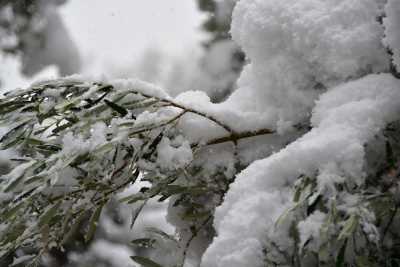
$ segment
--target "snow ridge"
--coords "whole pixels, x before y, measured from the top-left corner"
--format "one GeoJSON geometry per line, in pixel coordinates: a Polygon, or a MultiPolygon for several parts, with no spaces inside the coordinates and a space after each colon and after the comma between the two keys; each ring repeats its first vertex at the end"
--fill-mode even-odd
{"type": "MultiPolygon", "coordinates": [[[[237,176],[225,197],[223,204],[216,209],[214,224],[217,234],[212,243],[204,254],[201,265],[207,267],[252,267],[265,266],[264,258],[268,245],[272,242],[283,251],[293,250],[293,242],[288,236],[287,225],[279,229],[274,225],[284,211],[293,205],[291,188],[300,175],[316,176],[321,191],[340,180],[349,179],[360,186],[365,180],[365,145],[389,123],[397,119],[400,111],[400,81],[387,74],[390,58],[383,43],[385,27],[376,20],[383,12],[383,1],[369,0],[240,0],[235,7],[232,25],[232,35],[252,62],[245,69],[239,81],[239,87],[224,104],[246,112],[258,112],[266,124],[296,124],[311,119],[312,130],[280,151],[264,159],[255,162],[237,176]]],[[[315,214],[315,222],[310,215],[309,221],[301,223],[300,231],[303,236],[312,235],[307,225],[318,225],[324,214],[315,214]]]]}
{"type": "Polygon", "coordinates": [[[388,123],[397,118],[400,111],[400,81],[386,74],[368,76],[359,80],[348,83],[333,89],[321,97],[314,111],[312,120],[315,128],[311,131],[282,150],[263,160],[256,161],[238,176],[228,192],[223,205],[217,208],[215,216],[215,225],[218,234],[204,256],[202,266],[213,267],[229,266],[233,267],[246,266],[264,266],[260,255],[267,240],[274,240],[282,249],[289,248],[292,244],[282,231],[277,232],[274,224],[278,218],[292,203],[289,197],[290,187],[300,175],[312,175],[317,171],[322,171],[329,166],[334,166],[335,174],[351,179],[358,183],[362,183],[364,160],[364,145],[388,123]]]}

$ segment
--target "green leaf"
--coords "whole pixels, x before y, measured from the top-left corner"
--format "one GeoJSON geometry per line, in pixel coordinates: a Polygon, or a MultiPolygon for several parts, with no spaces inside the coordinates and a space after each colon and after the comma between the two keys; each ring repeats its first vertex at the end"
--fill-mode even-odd
{"type": "Polygon", "coordinates": [[[23,173],[17,177],[10,181],[4,190],[4,192],[8,193],[9,192],[10,192],[18,186],[23,179],[24,177],[25,172],[23,173]]]}
{"type": "Polygon", "coordinates": [[[35,161],[31,161],[26,163],[21,164],[16,167],[8,174],[4,177],[10,177],[6,179],[8,183],[7,184],[4,189],[4,192],[8,193],[9,192],[13,191],[21,182],[25,176],[25,174],[29,168],[30,168],[35,165],[35,161]]]}
{"type": "Polygon", "coordinates": [[[50,152],[50,154],[57,152],[59,152],[62,148],[56,145],[49,144],[46,144],[42,145],[38,145],[35,147],[39,150],[44,150],[50,152]]]}
{"type": "Polygon", "coordinates": [[[57,126],[56,128],[52,130],[53,135],[57,134],[65,130],[66,129],[67,129],[74,125],[76,123],[68,122],[67,123],[60,125],[62,126],[57,126]]]}
{"type": "Polygon", "coordinates": [[[319,248],[318,253],[318,257],[321,262],[329,262],[331,257],[330,251],[328,246],[327,243],[325,243],[319,248]]]}
{"type": "Polygon", "coordinates": [[[88,230],[85,236],[85,241],[88,242],[92,239],[94,235],[97,228],[98,222],[103,208],[103,204],[98,206],[97,206],[90,219],[89,223],[88,230]]]}
{"type": "Polygon", "coordinates": [[[26,138],[25,141],[28,144],[35,146],[39,145],[43,145],[46,144],[42,141],[38,139],[30,138],[26,138]]]}
{"type": "Polygon", "coordinates": [[[132,217],[130,227],[132,229],[139,215],[147,203],[147,200],[145,200],[134,212],[133,210],[132,217]]]}
{"type": "Polygon", "coordinates": [[[20,223],[15,226],[9,227],[6,232],[7,233],[2,241],[2,244],[8,244],[13,242],[22,235],[25,231],[27,227],[22,223],[20,223]]]}
{"type": "Polygon", "coordinates": [[[65,226],[63,226],[63,239],[61,242],[61,244],[66,244],[74,239],[75,234],[78,232],[81,225],[83,221],[87,218],[86,216],[86,212],[82,211],[81,211],[79,215],[75,220],[70,227],[68,231],[66,231],[67,227],[65,226]]]}
{"type": "Polygon", "coordinates": [[[53,107],[49,112],[45,113],[41,113],[37,114],[37,119],[39,123],[40,124],[41,124],[47,119],[57,115],[57,113],[53,107]]]}
{"type": "Polygon", "coordinates": [[[342,240],[346,239],[351,235],[352,235],[357,228],[359,222],[359,218],[358,215],[354,214],[352,215],[351,215],[349,219],[346,220],[343,228],[339,235],[338,240],[342,240]]]}
{"type": "Polygon", "coordinates": [[[25,206],[25,202],[21,202],[7,211],[1,215],[2,221],[6,221],[10,219],[21,209],[25,206]]]}
{"type": "Polygon", "coordinates": [[[123,203],[126,202],[129,204],[132,204],[139,201],[148,199],[148,198],[145,194],[141,193],[135,193],[137,194],[130,195],[126,197],[119,199],[119,202],[123,203]]]}
{"type": "Polygon", "coordinates": [[[309,198],[312,194],[316,185],[315,182],[315,180],[307,176],[301,176],[300,180],[298,181],[298,185],[295,186],[295,191],[293,199],[293,202],[301,202],[309,198]]]}
{"type": "Polygon", "coordinates": [[[85,152],[85,153],[77,155],[73,161],[69,164],[72,167],[76,167],[83,164],[88,161],[90,160],[90,154],[89,152],[85,152]]]}
{"type": "Polygon", "coordinates": [[[49,223],[52,218],[56,215],[57,211],[58,211],[61,204],[61,202],[58,202],[48,209],[39,219],[38,225],[40,229],[41,228],[45,225],[49,223]]]}
{"type": "Polygon", "coordinates": [[[25,106],[27,104],[32,103],[29,101],[19,101],[13,100],[15,101],[11,101],[4,103],[0,104],[0,113],[3,114],[9,113],[14,111],[25,106]]]}
{"type": "Polygon", "coordinates": [[[24,255],[26,256],[21,256],[23,257],[22,259],[20,258],[17,264],[13,264],[8,267],[11,267],[22,266],[22,263],[25,263],[24,266],[27,266],[27,264],[36,258],[36,255],[24,255]]]}
{"type": "Polygon", "coordinates": [[[172,236],[159,229],[153,227],[149,227],[145,229],[145,231],[158,236],[165,240],[169,240],[175,242],[175,243],[177,242],[175,238],[172,236]]]}
{"type": "Polygon", "coordinates": [[[275,227],[277,227],[284,223],[291,213],[303,204],[303,202],[296,202],[294,206],[287,209],[279,216],[275,223],[275,227]]]}
{"type": "Polygon", "coordinates": [[[111,142],[104,144],[96,148],[93,152],[93,153],[98,154],[105,153],[110,151],[115,148],[115,145],[111,142]]]}
{"type": "Polygon", "coordinates": [[[98,88],[98,91],[101,92],[107,92],[107,93],[111,92],[114,88],[114,86],[106,84],[107,85],[103,85],[98,88]]]}
{"type": "Polygon", "coordinates": [[[336,267],[344,267],[345,265],[345,253],[347,245],[347,239],[346,239],[343,244],[337,256],[336,261],[336,267]]]}
{"type": "Polygon", "coordinates": [[[27,131],[27,127],[25,127],[28,123],[28,121],[25,122],[20,124],[12,129],[8,132],[0,139],[1,147],[4,150],[12,147],[25,140],[25,134],[27,131]]]}
{"type": "Polygon", "coordinates": [[[161,265],[147,258],[138,256],[131,256],[131,259],[142,266],[143,267],[162,267],[161,265]]]}
{"type": "Polygon", "coordinates": [[[162,194],[163,196],[157,201],[161,202],[169,198],[170,196],[183,193],[188,191],[188,187],[186,187],[178,185],[168,185],[162,190],[162,194]]]}
{"type": "Polygon", "coordinates": [[[357,267],[371,267],[378,266],[378,265],[373,263],[369,260],[368,256],[364,255],[365,256],[358,256],[356,259],[356,263],[357,267]]]}
{"type": "Polygon", "coordinates": [[[139,100],[135,102],[131,103],[125,103],[126,106],[129,107],[130,110],[142,108],[146,108],[150,107],[155,104],[159,102],[159,100],[145,99],[143,100],[139,100]]]}
{"type": "Polygon", "coordinates": [[[27,185],[34,183],[38,181],[40,181],[44,180],[45,176],[39,175],[34,175],[36,176],[32,176],[28,178],[24,181],[24,184],[27,185]]]}
{"type": "Polygon", "coordinates": [[[112,109],[119,113],[121,116],[122,117],[126,116],[128,113],[128,112],[125,108],[106,99],[104,99],[104,102],[112,109]]]}

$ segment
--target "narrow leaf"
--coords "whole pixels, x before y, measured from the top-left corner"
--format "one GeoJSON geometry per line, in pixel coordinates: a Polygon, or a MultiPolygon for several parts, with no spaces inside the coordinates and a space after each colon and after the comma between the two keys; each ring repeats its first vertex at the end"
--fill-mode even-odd
{"type": "Polygon", "coordinates": [[[347,245],[347,239],[346,239],[341,248],[337,256],[336,261],[336,267],[344,267],[345,265],[345,253],[347,245]]]}
{"type": "Polygon", "coordinates": [[[104,99],[104,102],[112,109],[119,113],[121,116],[122,117],[126,116],[128,113],[128,111],[123,107],[117,104],[106,99],[104,99]]]}
{"type": "Polygon", "coordinates": [[[346,239],[351,235],[353,234],[356,229],[357,228],[359,219],[358,216],[353,214],[354,215],[351,215],[349,219],[347,219],[342,230],[339,235],[338,240],[342,240],[346,239]]]}
{"type": "Polygon", "coordinates": [[[61,204],[61,202],[58,202],[48,209],[39,219],[38,226],[41,228],[45,225],[50,222],[50,221],[54,216],[57,212],[58,211],[61,204]]]}
{"type": "Polygon", "coordinates": [[[138,256],[131,256],[131,259],[142,266],[143,267],[162,267],[161,265],[147,258],[138,256]]]}
{"type": "Polygon", "coordinates": [[[93,213],[90,219],[89,223],[89,227],[87,232],[85,236],[85,240],[86,242],[90,241],[93,237],[97,228],[98,222],[102,211],[103,205],[99,205],[93,213]]]}
{"type": "Polygon", "coordinates": [[[2,221],[6,221],[10,219],[21,209],[25,206],[25,202],[21,202],[7,211],[1,215],[2,221]]]}

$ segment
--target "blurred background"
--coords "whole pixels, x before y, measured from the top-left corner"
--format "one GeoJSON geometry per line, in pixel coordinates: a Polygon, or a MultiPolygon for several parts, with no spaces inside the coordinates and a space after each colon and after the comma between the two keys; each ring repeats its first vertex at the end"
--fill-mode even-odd
{"type": "Polygon", "coordinates": [[[83,0],[0,0],[0,31],[0,77],[2,90],[10,90],[17,87],[23,87],[35,81],[78,73],[99,79],[138,78],[160,85],[174,95],[187,90],[204,90],[216,101],[223,99],[230,93],[244,60],[243,56],[229,38],[230,15],[236,0],[154,0],[83,0]]]}
{"type": "MultiPolygon", "coordinates": [[[[45,80],[73,74],[80,74],[98,80],[125,78],[138,78],[162,86],[172,97],[189,90],[200,90],[206,92],[213,102],[220,102],[227,98],[236,87],[236,80],[246,59],[238,47],[230,39],[229,28],[232,11],[236,0],[66,0],[0,0],[0,93],[27,86],[36,81],[45,80]]],[[[87,267],[92,266],[116,267],[135,266],[128,256],[135,255],[146,255],[146,251],[131,245],[131,240],[143,237],[145,227],[154,227],[173,236],[175,228],[166,221],[166,206],[155,201],[147,204],[132,229],[131,221],[140,207],[123,205],[114,200],[107,208],[101,218],[100,223],[95,239],[89,244],[84,244],[79,236],[63,251],[53,251],[43,262],[43,266],[87,267]]],[[[23,266],[9,257],[0,266],[23,266]]],[[[165,251],[157,255],[150,255],[154,259],[167,255],[165,251]]],[[[27,251],[16,251],[17,256],[22,256],[27,251]]],[[[127,191],[138,190],[139,186],[134,186],[127,191]]],[[[173,251],[173,246],[167,246],[173,251]]]]}

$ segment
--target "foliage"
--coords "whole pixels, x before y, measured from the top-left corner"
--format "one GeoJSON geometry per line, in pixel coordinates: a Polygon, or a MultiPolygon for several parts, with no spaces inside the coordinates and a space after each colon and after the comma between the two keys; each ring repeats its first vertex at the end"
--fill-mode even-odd
{"type": "MultiPolygon", "coordinates": [[[[158,198],[160,202],[170,198],[173,207],[180,210],[181,220],[185,222],[189,236],[171,236],[156,229],[149,229],[149,237],[132,241],[132,245],[150,249],[165,241],[178,250],[176,266],[183,266],[189,247],[200,231],[206,231],[212,238],[213,232],[211,224],[215,207],[219,205],[233,178],[243,167],[237,162],[235,173],[228,174],[222,170],[216,170],[211,175],[195,163],[207,146],[230,142],[235,144],[239,139],[273,133],[268,130],[230,134],[201,143],[192,143],[187,147],[194,156],[172,167],[161,164],[159,158],[161,143],[171,139],[175,148],[183,148],[187,140],[179,130],[178,123],[185,114],[191,113],[204,118],[229,132],[229,127],[210,115],[182,105],[144,85],[132,83],[133,87],[85,81],[76,78],[66,78],[37,84],[25,90],[19,90],[8,93],[0,102],[1,122],[10,129],[1,139],[2,149],[16,149],[19,156],[11,159],[16,167],[1,179],[2,198],[0,250],[6,255],[18,249],[37,248],[37,257],[28,259],[33,263],[50,250],[66,246],[83,226],[86,243],[92,239],[104,205],[126,188],[140,180],[149,182],[151,186],[141,188],[138,192],[118,199],[125,203],[141,203],[142,208],[150,198],[158,198]]],[[[282,252],[280,263],[269,258],[266,251],[266,264],[288,264],[294,266],[315,261],[329,266],[334,261],[338,267],[351,262],[359,266],[395,266],[400,259],[397,253],[398,195],[396,179],[398,171],[398,147],[394,140],[399,126],[395,123],[388,126],[384,133],[386,160],[379,164],[379,171],[371,175],[365,187],[358,187],[350,181],[336,184],[337,195],[327,199],[318,188],[315,176],[300,176],[293,190],[293,206],[276,221],[276,229],[290,225],[289,233],[296,243],[294,252],[282,252]],[[301,222],[319,212],[327,214],[319,230],[318,246],[312,236],[305,239],[300,236],[301,222]],[[352,208],[343,209],[343,200],[351,196],[357,199],[352,208]],[[381,177],[381,183],[376,181],[376,176],[381,177]]],[[[132,259],[147,266],[159,266],[152,260],[137,256],[132,259]]],[[[265,250],[276,248],[276,244],[267,242],[265,250]]],[[[132,226],[139,215],[140,209],[132,217],[132,226]]]]}
{"type": "MultiPolygon", "coordinates": [[[[84,219],[89,218],[85,226],[85,241],[90,241],[93,237],[103,207],[111,198],[139,180],[150,182],[151,187],[142,187],[139,192],[120,199],[121,202],[132,204],[138,202],[144,205],[148,199],[158,197],[160,202],[175,196],[173,206],[182,208],[182,219],[187,222],[192,236],[187,240],[175,240],[181,249],[183,258],[191,241],[202,228],[210,227],[213,209],[217,203],[210,206],[205,206],[204,198],[221,198],[227,189],[229,182],[228,177],[218,185],[207,183],[201,178],[201,169],[191,164],[204,146],[227,142],[251,136],[247,133],[210,140],[203,144],[191,144],[187,147],[195,158],[173,167],[165,167],[157,163],[158,147],[163,140],[173,140],[175,148],[184,146],[186,141],[182,138],[176,126],[180,118],[187,113],[193,113],[224,127],[219,121],[211,116],[176,103],[170,99],[148,94],[134,88],[122,89],[109,84],[82,81],[78,79],[68,78],[59,80],[37,84],[25,90],[11,91],[0,101],[1,122],[10,129],[0,140],[3,149],[13,148],[18,151],[20,157],[12,159],[17,166],[1,179],[1,187],[3,203],[0,209],[2,227],[0,249],[5,254],[27,246],[39,247],[38,257],[52,248],[61,248],[69,243],[81,226],[84,219]],[[141,114],[148,120],[139,120],[141,114]]],[[[253,135],[269,133],[265,131],[253,135]]],[[[137,219],[138,213],[132,219],[137,219]]]]}
{"type": "MultiPolygon", "coordinates": [[[[74,241],[77,232],[83,232],[83,242],[89,242],[95,235],[99,219],[107,203],[116,197],[121,203],[138,204],[138,208],[132,215],[132,227],[149,199],[169,200],[169,214],[177,227],[177,234],[171,235],[154,228],[147,229],[147,236],[131,241],[131,245],[146,250],[168,247],[174,260],[168,266],[184,266],[190,253],[201,255],[214,237],[228,238],[213,246],[218,256],[233,257],[225,248],[226,242],[248,236],[235,232],[245,229],[254,234],[246,240],[262,247],[262,251],[250,252],[262,259],[265,266],[399,266],[399,172],[399,121],[394,121],[397,102],[381,92],[391,95],[398,84],[391,75],[368,75],[372,70],[358,69],[352,74],[345,73],[339,83],[346,82],[347,87],[327,84],[334,75],[328,70],[320,77],[308,74],[318,69],[318,64],[326,63],[325,57],[310,58],[305,51],[291,51],[303,41],[311,52],[323,51],[323,55],[331,53],[337,64],[343,61],[342,55],[337,56],[336,46],[332,51],[308,45],[321,42],[320,36],[306,31],[304,35],[298,34],[293,45],[284,33],[282,39],[289,47],[272,46],[271,55],[290,51],[281,58],[288,59],[269,72],[272,60],[253,66],[274,76],[257,75],[261,80],[243,89],[251,91],[235,96],[244,100],[228,107],[250,106],[256,101],[273,107],[266,112],[284,113],[286,108],[301,113],[300,122],[315,128],[292,125],[293,132],[285,133],[293,146],[277,145],[284,153],[270,151],[259,157],[269,156],[265,161],[252,164],[254,168],[246,170],[227,196],[224,195],[239,173],[258,157],[253,155],[247,161],[240,158],[239,149],[241,139],[276,133],[269,129],[237,131],[212,114],[194,106],[187,106],[149,85],[141,82],[94,82],[74,77],[35,84],[28,89],[9,92],[0,102],[0,121],[9,130],[0,140],[2,149],[14,149],[19,156],[12,159],[13,170],[0,178],[0,250],[5,256],[19,250],[33,251],[35,256],[25,259],[34,265],[53,248],[62,250],[74,241]],[[225,134],[196,141],[182,130],[181,124],[184,119],[206,122],[225,134]],[[304,80],[311,80],[296,88],[297,78],[304,74],[288,70],[284,75],[279,67],[295,62],[299,66],[316,65],[315,69],[295,68],[305,72],[304,80]],[[299,92],[320,92],[322,96],[315,109],[313,101],[299,102],[299,92]],[[345,162],[348,155],[352,153],[366,165],[353,172],[363,177],[350,176],[353,162],[345,162]],[[141,180],[149,183],[134,193],[121,197],[119,193],[141,180]],[[357,148],[333,156],[325,149],[345,149],[349,135],[357,148]],[[206,160],[216,161],[229,156],[229,164],[206,166],[206,160]],[[245,224],[256,221],[255,232],[245,224]],[[284,210],[277,219],[265,210],[277,213],[284,210]],[[212,223],[215,218],[219,233],[217,237],[212,223]],[[214,213],[225,197],[225,205],[214,213]],[[226,222],[233,217],[244,221],[226,222]],[[278,82],[265,85],[264,79],[278,82]],[[333,172],[323,173],[325,168],[333,168],[333,172]],[[295,139],[305,131],[310,131],[301,138],[295,139]],[[217,144],[219,153],[211,153],[217,144]],[[273,227],[265,226],[270,218],[273,227]],[[368,79],[355,79],[366,74],[368,79]],[[284,98],[289,102],[272,101],[284,98]],[[349,107],[357,109],[354,116],[349,107]],[[311,109],[315,114],[309,122],[311,109]],[[253,95],[249,102],[245,95],[253,95]],[[373,82],[379,82],[379,91],[373,82]],[[317,157],[328,158],[319,162],[317,157]],[[271,203],[259,203],[266,199],[271,203]]],[[[144,266],[163,266],[159,259],[136,255],[131,260],[144,266]]],[[[262,19],[255,19],[255,28],[263,30],[246,38],[253,49],[253,38],[259,38],[270,25],[257,25],[262,19]]],[[[201,1],[201,9],[211,13],[216,11],[215,1],[201,1]]],[[[279,33],[290,28],[279,24],[268,42],[280,39],[279,33]]],[[[365,63],[368,50],[354,59],[357,64],[365,63]]],[[[260,44],[255,55],[264,55],[266,46],[260,44]]],[[[252,14],[270,9],[261,10],[255,5],[249,5],[252,14]]],[[[285,11],[292,6],[270,2],[285,11]]],[[[390,71],[390,67],[383,64],[381,71],[390,71]]],[[[255,144],[269,146],[273,141],[266,144],[262,140],[255,144]]],[[[246,114],[264,115],[250,110],[246,114]]],[[[354,35],[340,40],[355,40],[354,35]]],[[[237,246],[232,251],[239,252],[243,247],[237,246]]],[[[302,22],[294,16],[290,22],[302,22]]],[[[334,4],[320,1],[330,8],[334,4]]],[[[329,17],[329,12],[319,18],[329,17]]],[[[209,31],[218,31],[214,26],[209,31]]],[[[219,261],[212,266],[221,266],[219,261]]],[[[329,67],[341,69],[335,65],[329,67]]]]}

